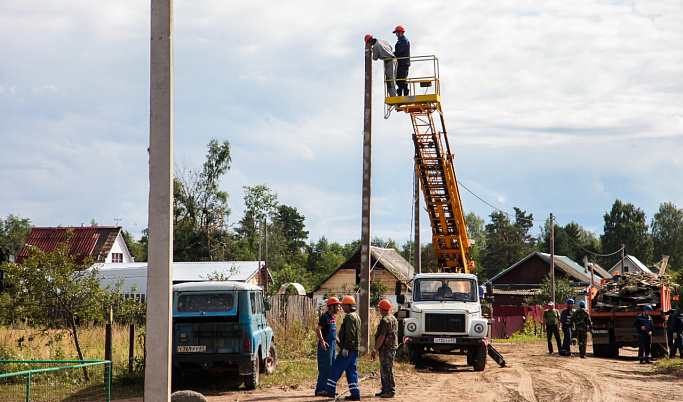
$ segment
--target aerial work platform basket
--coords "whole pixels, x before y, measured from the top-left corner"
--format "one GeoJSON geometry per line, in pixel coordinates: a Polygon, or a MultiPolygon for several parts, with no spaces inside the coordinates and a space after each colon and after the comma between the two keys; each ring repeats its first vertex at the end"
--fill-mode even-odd
{"type": "Polygon", "coordinates": [[[394,110],[408,112],[413,109],[424,110],[433,110],[439,106],[441,101],[439,73],[439,62],[436,56],[432,55],[426,56],[409,57],[411,64],[410,68],[412,76],[405,79],[410,95],[408,96],[388,96],[387,87],[390,83],[395,86],[399,79],[385,80],[384,92],[385,102],[385,119],[389,117],[390,113],[394,110]]]}

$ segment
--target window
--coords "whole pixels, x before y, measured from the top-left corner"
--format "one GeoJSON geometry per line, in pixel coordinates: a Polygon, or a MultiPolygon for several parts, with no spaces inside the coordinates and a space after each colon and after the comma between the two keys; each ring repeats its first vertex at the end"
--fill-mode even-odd
{"type": "Polygon", "coordinates": [[[250,292],[251,311],[252,315],[256,315],[257,314],[256,295],[254,292],[250,292]]]}
{"type": "Polygon", "coordinates": [[[179,296],[176,305],[177,311],[186,313],[195,312],[227,312],[233,310],[234,306],[234,295],[230,293],[207,294],[185,294],[179,296]]]}
{"type": "Polygon", "coordinates": [[[413,301],[444,300],[473,302],[478,301],[478,293],[474,281],[466,279],[438,278],[433,279],[424,279],[416,281],[414,288],[413,301]]]}
{"type": "Polygon", "coordinates": [[[123,263],[123,253],[111,253],[112,264],[113,263],[123,263]]]}

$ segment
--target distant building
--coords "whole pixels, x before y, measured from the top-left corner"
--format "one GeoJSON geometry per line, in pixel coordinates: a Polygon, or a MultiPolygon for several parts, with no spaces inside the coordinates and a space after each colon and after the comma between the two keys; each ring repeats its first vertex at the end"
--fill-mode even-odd
{"type": "MultiPolygon", "coordinates": [[[[393,248],[382,248],[370,246],[371,283],[379,282],[386,286],[387,290],[384,296],[389,300],[396,309],[397,306],[395,292],[397,281],[402,281],[402,294],[410,293],[410,289],[406,286],[414,275],[414,267],[407,261],[393,248]]],[[[360,283],[360,248],[315,288],[312,293],[314,298],[320,306],[330,295],[350,295],[355,293],[354,286],[360,283]]]]}
{"type": "Polygon", "coordinates": [[[619,274],[632,273],[644,273],[652,275],[656,273],[641,262],[634,256],[630,255],[626,255],[623,260],[623,268],[622,266],[622,262],[621,260],[614,265],[609,269],[609,273],[613,276],[618,272],[619,274]]]}
{"type": "Polygon", "coordinates": [[[87,257],[92,257],[96,263],[130,263],[134,261],[120,226],[110,226],[106,227],[33,227],[22,249],[16,258],[16,263],[22,263],[28,256],[28,246],[34,246],[47,254],[56,250],[60,243],[66,243],[69,248],[69,254],[75,257],[77,263],[83,263],[87,257]],[[72,236],[67,239],[68,231],[73,231],[72,236]]]}
{"type": "MultiPolygon", "coordinates": [[[[173,283],[205,281],[218,278],[233,281],[253,284],[263,287],[267,280],[269,286],[273,283],[272,278],[266,267],[261,263],[260,270],[258,261],[213,261],[209,262],[173,262],[173,283]]],[[[112,263],[96,264],[92,266],[99,270],[98,276],[102,279],[102,286],[107,286],[115,283],[122,279],[122,293],[138,297],[143,301],[146,299],[148,262],[126,263],[120,264],[112,263]]]]}

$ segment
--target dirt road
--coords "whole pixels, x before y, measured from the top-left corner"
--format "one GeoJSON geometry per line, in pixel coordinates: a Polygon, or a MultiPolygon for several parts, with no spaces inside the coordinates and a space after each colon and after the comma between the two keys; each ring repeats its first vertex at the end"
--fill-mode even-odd
{"type": "MultiPolygon", "coordinates": [[[[620,357],[615,359],[593,358],[590,352],[588,358],[549,356],[545,342],[529,344],[504,343],[495,345],[508,362],[506,368],[501,368],[489,358],[485,372],[475,372],[465,364],[464,356],[443,357],[439,356],[427,357],[424,366],[407,373],[399,371],[397,379],[397,396],[392,400],[410,402],[425,401],[466,400],[479,401],[677,401],[683,400],[683,378],[654,372],[651,365],[638,364],[636,349],[622,348],[620,357]]],[[[329,399],[312,396],[315,384],[312,380],[296,389],[279,389],[269,388],[252,391],[232,391],[206,397],[211,402],[264,401],[290,402],[295,401],[331,401],[329,399]]],[[[367,380],[360,384],[363,399],[381,400],[373,395],[380,390],[380,382],[377,378],[367,380]]],[[[337,392],[346,390],[346,381],[342,378],[337,392]]],[[[370,373],[358,373],[362,377],[370,373]]]]}

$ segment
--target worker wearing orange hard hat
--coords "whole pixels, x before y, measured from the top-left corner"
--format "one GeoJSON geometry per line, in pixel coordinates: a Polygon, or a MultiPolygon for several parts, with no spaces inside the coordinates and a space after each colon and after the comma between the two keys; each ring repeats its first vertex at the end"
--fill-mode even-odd
{"type": "Polygon", "coordinates": [[[357,401],[361,401],[357,369],[358,360],[361,338],[361,320],[356,311],[356,300],[351,296],[346,296],[341,300],[343,310],[346,314],[339,331],[338,344],[341,350],[335,359],[330,370],[325,391],[318,395],[335,399],[336,385],[342,374],[346,371],[346,377],[350,393],[344,400],[357,401]]]}
{"type": "Polygon", "coordinates": [[[387,96],[393,97],[397,96],[396,85],[396,71],[397,61],[395,58],[393,50],[391,46],[386,40],[374,38],[371,34],[367,34],[364,38],[367,47],[372,53],[373,60],[378,60],[380,59],[384,61],[384,70],[387,92],[387,96]]]}
{"type": "Polygon", "coordinates": [[[396,73],[397,95],[400,96],[409,96],[409,88],[407,82],[407,77],[409,72],[410,62],[410,43],[408,39],[405,35],[405,30],[403,26],[397,25],[393,32],[397,38],[394,54],[397,59],[397,69],[396,73]]]}
{"type": "Polygon", "coordinates": [[[388,299],[384,299],[379,302],[378,306],[382,317],[378,325],[375,337],[375,345],[370,357],[374,359],[378,351],[379,353],[381,382],[382,390],[374,396],[379,396],[382,398],[393,398],[395,394],[395,385],[393,368],[398,341],[398,323],[396,318],[389,313],[392,307],[391,303],[388,299]]]}
{"type": "Polygon", "coordinates": [[[327,311],[320,316],[316,332],[318,340],[317,356],[318,368],[319,373],[315,391],[315,395],[319,396],[325,389],[330,368],[334,359],[334,355],[337,336],[336,318],[341,302],[337,297],[332,296],[326,301],[327,311]]]}

